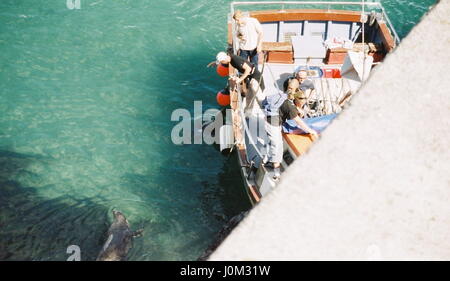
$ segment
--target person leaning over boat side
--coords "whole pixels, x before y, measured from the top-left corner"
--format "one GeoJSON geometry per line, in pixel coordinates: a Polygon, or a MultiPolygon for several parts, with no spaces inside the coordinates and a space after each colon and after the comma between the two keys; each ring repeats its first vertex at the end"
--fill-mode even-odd
{"type": "Polygon", "coordinates": [[[294,96],[298,91],[299,83],[297,79],[292,79],[288,84],[286,94],[282,93],[268,97],[264,100],[263,104],[266,114],[266,118],[265,127],[267,135],[269,139],[269,144],[268,163],[266,163],[266,167],[273,168],[274,172],[273,178],[276,180],[280,178],[280,166],[283,159],[283,143],[281,125],[288,120],[294,120],[302,130],[310,134],[314,141],[318,137],[318,133],[307,125],[300,117],[297,109],[293,102],[294,96]],[[270,114],[267,112],[273,112],[270,114]]]}
{"type": "Polygon", "coordinates": [[[263,92],[264,88],[264,83],[262,75],[260,71],[252,64],[241,57],[233,54],[228,54],[224,52],[219,52],[216,57],[216,64],[220,63],[226,65],[230,64],[242,74],[239,78],[234,78],[236,83],[239,84],[245,81],[247,85],[250,90],[246,96],[246,109],[250,110],[253,108],[255,97],[255,95],[260,103],[264,98],[263,92]]]}
{"type": "Polygon", "coordinates": [[[262,27],[259,21],[255,18],[244,16],[240,10],[238,10],[234,13],[233,18],[236,22],[238,27],[238,32],[237,36],[239,40],[239,56],[245,59],[250,61],[257,69],[258,67],[259,53],[263,52],[262,51],[263,31],[262,27]]]}

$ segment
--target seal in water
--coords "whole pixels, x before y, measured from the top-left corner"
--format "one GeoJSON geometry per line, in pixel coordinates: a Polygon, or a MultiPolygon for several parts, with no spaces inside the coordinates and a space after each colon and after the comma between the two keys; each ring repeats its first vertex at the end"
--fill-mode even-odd
{"type": "Polygon", "coordinates": [[[101,251],[98,256],[97,261],[121,261],[125,259],[129,251],[132,247],[133,238],[136,237],[141,236],[143,229],[134,232],[130,230],[130,226],[128,221],[122,213],[118,211],[113,211],[114,221],[107,232],[108,238],[101,251]]]}

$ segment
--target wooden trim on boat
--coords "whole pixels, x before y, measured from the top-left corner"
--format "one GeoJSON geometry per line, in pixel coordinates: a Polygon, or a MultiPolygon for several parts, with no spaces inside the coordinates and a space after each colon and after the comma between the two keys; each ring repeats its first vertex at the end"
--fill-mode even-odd
{"type": "MultiPolygon", "coordinates": [[[[385,52],[385,48],[380,44],[368,43],[364,44],[360,43],[355,43],[352,51],[358,52],[362,52],[367,45],[369,50],[369,55],[374,56],[374,62],[380,61],[384,58],[385,52]]],[[[346,56],[349,49],[343,48],[332,48],[327,50],[325,61],[328,64],[343,64],[346,56]]]]}
{"type": "Polygon", "coordinates": [[[299,21],[303,20],[314,21],[333,21],[356,22],[360,22],[361,16],[361,12],[355,11],[334,10],[314,9],[290,9],[286,10],[274,10],[256,11],[250,12],[250,16],[258,19],[261,23],[266,22],[291,21],[299,21]]]}
{"type": "Polygon", "coordinates": [[[258,187],[252,186],[254,185],[249,185],[249,190],[250,190],[254,200],[255,200],[256,203],[259,203],[261,199],[262,195],[259,192],[257,188],[258,187]]]}
{"type": "Polygon", "coordinates": [[[240,156],[239,158],[240,160],[240,165],[241,167],[248,166],[249,164],[247,158],[245,146],[242,144],[237,144],[236,147],[237,145],[238,152],[240,156]]]}
{"type": "MultiPolygon", "coordinates": [[[[239,157],[238,156],[240,167],[241,165],[241,169],[246,169],[249,164],[247,158],[245,146],[242,144],[237,144],[236,146],[238,151],[239,157]]],[[[246,186],[249,192],[248,193],[251,198],[255,203],[259,203],[262,197],[257,187],[253,185],[252,185],[244,179],[244,183],[246,186]]]]}
{"type": "MultiPolygon", "coordinates": [[[[312,9],[289,9],[287,10],[276,10],[254,11],[250,12],[250,16],[258,19],[261,23],[268,22],[293,21],[301,21],[305,20],[310,21],[331,21],[354,22],[361,22],[361,12],[357,11],[334,10],[312,9]]],[[[395,41],[385,22],[379,22],[379,24],[382,40],[387,52],[392,51],[396,46],[395,41]]],[[[289,60],[289,55],[285,53],[287,51],[279,51],[271,50],[275,57],[273,62],[278,61],[287,63],[289,60]],[[277,56],[283,57],[281,59],[277,56]]],[[[229,21],[227,39],[229,45],[232,45],[232,25],[229,21]]]]}
{"type": "Polygon", "coordinates": [[[296,155],[298,157],[306,153],[309,149],[313,143],[313,141],[310,135],[301,135],[287,134],[283,133],[283,137],[286,142],[292,150],[296,155]]]}
{"type": "MultiPolygon", "coordinates": [[[[261,23],[268,22],[291,21],[300,21],[304,20],[311,21],[332,21],[355,22],[361,22],[361,12],[357,11],[332,10],[314,9],[289,9],[287,10],[276,10],[254,11],[250,12],[250,16],[258,19],[261,23]]],[[[379,25],[382,38],[384,44],[387,52],[391,51],[396,47],[395,41],[385,22],[381,22],[379,25]]],[[[228,44],[232,45],[232,27],[231,23],[228,23],[228,32],[227,36],[228,44]]]]}
{"type": "MultiPolygon", "coordinates": [[[[254,11],[250,12],[250,16],[258,19],[260,23],[268,22],[291,21],[300,21],[304,20],[313,21],[332,21],[355,22],[360,22],[361,17],[361,13],[357,11],[334,10],[312,9],[290,9],[286,10],[274,10],[254,11]]],[[[233,39],[232,32],[232,23],[228,21],[228,25],[227,42],[231,47],[233,39]]]]}
{"type": "Polygon", "coordinates": [[[293,47],[291,42],[264,42],[263,41],[262,46],[263,51],[269,51],[288,52],[292,52],[293,48],[293,47]]]}
{"type": "MultiPolygon", "coordinates": [[[[231,91],[230,92],[230,106],[233,111],[237,111],[238,110],[239,102],[238,95],[239,95],[237,91],[233,90],[231,91]]],[[[235,87],[235,81],[233,80],[229,80],[230,89],[234,89],[235,87]]],[[[230,63],[229,68],[229,77],[231,77],[234,72],[234,70],[230,63]]]]}
{"type": "Polygon", "coordinates": [[[395,41],[389,30],[389,29],[386,24],[387,23],[382,22],[380,23],[379,24],[380,31],[382,39],[382,40],[387,52],[391,52],[395,47],[395,41]]]}
{"type": "Polygon", "coordinates": [[[270,63],[276,63],[289,64],[293,64],[294,62],[294,53],[292,52],[283,52],[273,51],[269,51],[267,54],[267,62],[270,63]]]}
{"type": "Polygon", "coordinates": [[[294,56],[293,47],[291,42],[263,42],[263,51],[265,51],[267,55],[267,57],[266,61],[270,63],[283,63],[290,64],[294,63],[294,56]]]}

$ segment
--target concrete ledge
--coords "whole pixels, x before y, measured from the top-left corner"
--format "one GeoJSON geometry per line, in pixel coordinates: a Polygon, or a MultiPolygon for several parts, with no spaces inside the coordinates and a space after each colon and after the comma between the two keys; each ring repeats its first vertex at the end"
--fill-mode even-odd
{"type": "Polygon", "coordinates": [[[290,167],[278,188],[263,200],[226,240],[212,256],[211,260],[444,260],[450,259],[450,67],[450,21],[448,16],[450,1],[441,1],[372,75],[370,79],[349,106],[326,132],[310,152],[290,167]]]}

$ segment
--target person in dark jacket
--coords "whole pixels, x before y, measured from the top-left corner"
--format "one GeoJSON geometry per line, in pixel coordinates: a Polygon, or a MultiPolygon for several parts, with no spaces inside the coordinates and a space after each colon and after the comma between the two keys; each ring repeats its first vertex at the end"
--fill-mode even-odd
{"type": "Polygon", "coordinates": [[[216,57],[216,64],[220,63],[224,65],[230,64],[233,68],[237,69],[241,75],[238,77],[234,78],[236,83],[241,84],[239,83],[245,82],[250,90],[246,97],[246,110],[249,109],[251,110],[254,105],[255,96],[260,103],[265,97],[263,93],[264,87],[264,83],[262,75],[260,71],[252,64],[248,61],[241,57],[233,54],[228,54],[224,52],[219,52],[216,57]]]}

